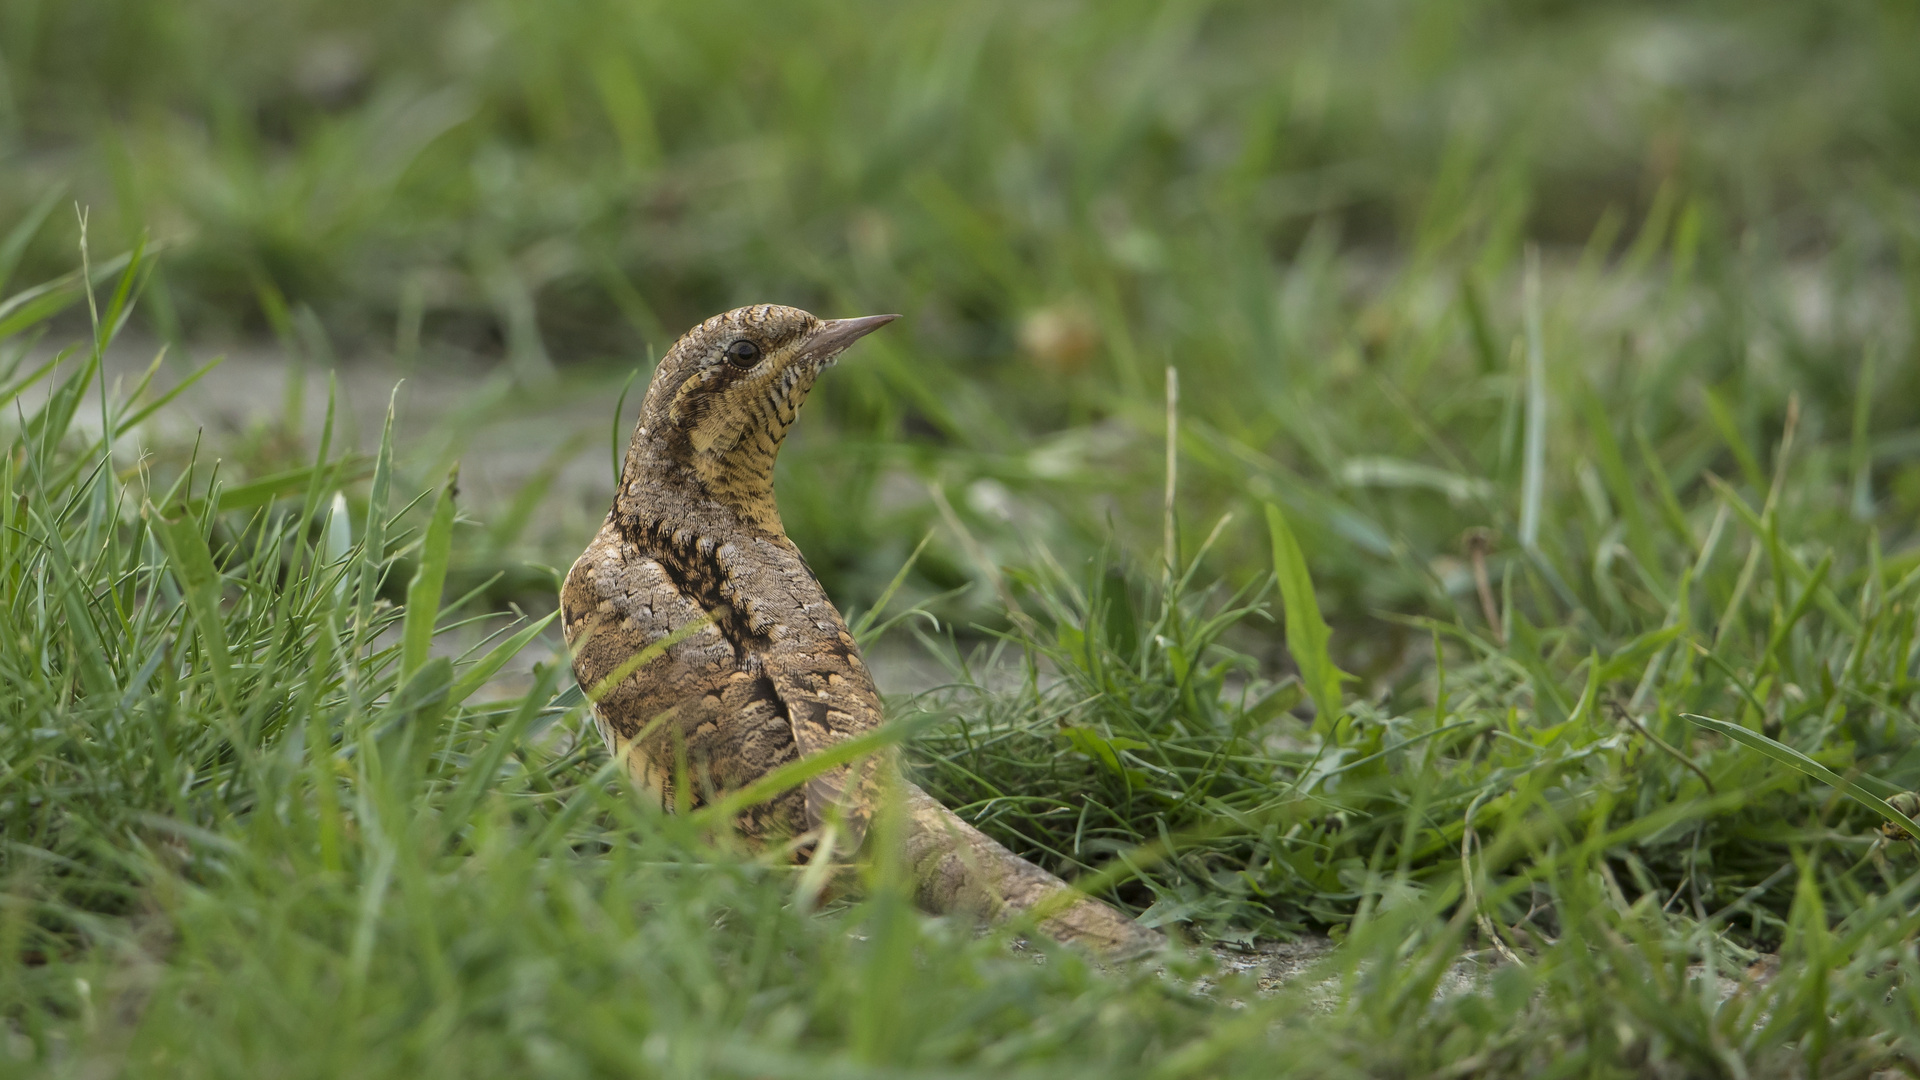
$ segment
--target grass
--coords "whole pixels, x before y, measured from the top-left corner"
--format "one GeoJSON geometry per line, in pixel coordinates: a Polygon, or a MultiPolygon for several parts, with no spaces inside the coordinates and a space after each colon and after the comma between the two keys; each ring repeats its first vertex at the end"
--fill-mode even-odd
{"type": "Polygon", "coordinates": [[[0,999],[7,1069],[42,1075],[1866,1075],[1917,1071],[1916,854],[1871,803],[1919,788],[1920,221],[1909,195],[1919,161],[1909,7],[1400,5],[572,5],[278,5],[259,11],[105,1],[0,10],[0,439],[0,740],[0,999]],[[153,444],[140,424],[167,396],[100,375],[108,343],[170,345],[154,385],[173,385],[220,336],[275,334],[294,361],[505,371],[460,417],[478,425],[533,397],[600,392],[685,323],[735,302],[773,298],[836,313],[906,311],[821,384],[778,477],[789,530],[870,640],[946,665],[943,686],[894,699],[921,783],[1014,847],[1222,955],[1259,937],[1330,933],[1340,944],[1312,977],[1268,995],[1199,951],[1153,971],[1104,971],[1040,943],[1046,963],[907,908],[883,841],[862,896],[808,912],[789,874],[623,797],[548,657],[510,698],[476,691],[541,625],[501,609],[550,610],[552,574],[585,542],[527,526],[573,494],[553,482],[565,453],[604,454],[603,437],[575,439],[505,505],[469,505],[400,415],[377,443],[270,422],[221,442],[153,444]],[[79,268],[65,202],[89,206],[79,268]]]}

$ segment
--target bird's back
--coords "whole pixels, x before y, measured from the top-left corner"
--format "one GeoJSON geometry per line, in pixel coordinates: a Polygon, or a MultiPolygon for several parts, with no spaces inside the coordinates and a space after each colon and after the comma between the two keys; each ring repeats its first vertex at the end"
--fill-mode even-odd
{"type": "MultiPolygon", "coordinates": [[[[562,593],[563,629],[574,656],[575,675],[591,697],[602,736],[632,777],[669,809],[702,805],[783,765],[876,726],[881,718],[879,697],[850,632],[794,546],[784,536],[716,522],[614,512],[569,573],[562,593]]],[[[837,803],[856,836],[866,817],[857,779],[844,765],[742,815],[742,831],[763,840],[815,830],[837,803]]]]}

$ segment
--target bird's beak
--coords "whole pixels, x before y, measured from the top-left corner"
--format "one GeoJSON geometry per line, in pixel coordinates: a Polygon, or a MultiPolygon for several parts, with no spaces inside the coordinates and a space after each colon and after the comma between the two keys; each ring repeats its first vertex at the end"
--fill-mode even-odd
{"type": "Polygon", "coordinates": [[[826,321],[806,339],[799,352],[799,359],[823,366],[831,362],[856,340],[900,317],[897,313],[826,321]]]}

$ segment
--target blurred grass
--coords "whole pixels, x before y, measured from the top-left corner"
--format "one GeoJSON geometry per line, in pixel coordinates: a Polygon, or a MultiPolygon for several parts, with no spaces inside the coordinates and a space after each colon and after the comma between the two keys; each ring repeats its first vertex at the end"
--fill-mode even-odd
{"type": "Polygon", "coordinates": [[[0,275],[1,475],[3,755],[0,1016],[22,1069],[212,1074],[1299,1075],[1856,1075],[1915,1067],[1914,851],[1828,785],[1743,745],[1769,736],[1880,796],[1918,788],[1920,309],[1920,10],[1912,4],[757,4],[19,3],[0,6],[0,275]],[[144,388],[109,392],[96,366],[114,335],[169,343],[177,365],[224,337],[272,334],[295,362],[471,372],[476,392],[447,427],[620,378],[697,317],[759,299],[910,316],[823,380],[778,478],[787,525],[844,609],[865,615],[912,564],[873,631],[947,666],[946,686],[896,698],[896,715],[945,718],[914,745],[922,782],[1002,839],[1067,874],[1096,871],[1144,918],[1219,942],[1314,930],[1342,940],[1319,982],[1268,998],[1227,976],[1209,993],[1139,974],[1099,974],[1064,953],[1037,967],[944,923],[907,918],[882,869],[867,898],[808,916],[780,872],[625,801],[554,696],[565,675],[545,665],[507,700],[476,703],[480,654],[448,656],[480,602],[550,600],[535,563],[564,566],[582,542],[526,527],[555,498],[559,465],[604,443],[576,436],[500,506],[456,504],[444,468],[394,451],[425,424],[407,415],[364,457],[286,421],[216,446],[143,445],[144,388]],[[1335,709],[1315,706],[1284,646],[1307,646],[1298,566],[1276,546],[1297,547],[1332,635],[1307,668],[1352,672],[1335,709]],[[1166,365],[1179,368],[1176,514],[1163,520],[1166,365]],[[76,271],[67,199],[87,205],[92,274],[76,271]],[[1445,975],[1463,951],[1492,967],[1466,994],[1445,975]],[[1683,713],[1739,724],[1741,741],[1692,726],[1683,713]]]}
{"type": "MultiPolygon", "coordinates": [[[[632,363],[702,316],[741,302],[779,299],[830,312],[902,310],[911,318],[824,387],[788,466],[788,521],[838,595],[870,600],[934,515],[886,481],[899,465],[1143,493],[1149,453],[1092,461],[1072,439],[1037,461],[1009,452],[1058,431],[1136,432],[1165,362],[1179,362],[1196,412],[1188,493],[1210,509],[1261,477],[1275,487],[1343,485],[1360,506],[1308,513],[1302,543],[1322,554],[1334,521],[1368,558],[1319,569],[1347,608],[1407,604],[1417,590],[1371,566],[1404,530],[1424,557],[1485,516],[1378,497],[1386,485],[1487,502],[1475,474],[1504,485],[1518,466],[1507,385],[1521,243],[1535,238],[1589,274],[1548,295],[1553,400],[1577,402],[1590,382],[1606,414],[1638,423],[1654,441],[1688,436],[1677,485],[1707,464],[1705,386],[1749,445],[1780,425],[1787,390],[1843,424],[1866,338],[1886,339],[1874,431],[1902,429],[1919,394],[1909,337],[1920,232],[1909,191],[1920,163],[1920,80],[1908,61],[1920,18],[1903,3],[1798,5],[1244,4],[759,4],[735,0],[710,5],[12,3],[3,14],[0,209],[12,220],[56,188],[92,207],[94,233],[129,246],[146,230],[170,249],[146,307],[161,338],[275,333],[296,353],[497,363],[534,382],[555,363],[632,363]],[[1614,259],[1619,281],[1591,279],[1614,259]]],[[[25,249],[26,280],[66,270],[72,235],[61,217],[25,249]]],[[[1124,497],[1073,515],[1082,539],[1145,510],[1124,497]]],[[[944,543],[922,563],[936,585],[965,573],[944,543]]],[[[1258,543],[1231,538],[1222,552],[1253,566],[1258,543]]]]}

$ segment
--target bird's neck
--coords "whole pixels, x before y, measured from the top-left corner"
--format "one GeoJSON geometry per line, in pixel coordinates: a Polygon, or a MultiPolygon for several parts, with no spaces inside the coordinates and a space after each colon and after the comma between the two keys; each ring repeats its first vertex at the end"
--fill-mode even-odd
{"type": "Polygon", "coordinates": [[[664,446],[640,433],[636,433],[623,467],[620,488],[615,501],[616,514],[635,520],[670,522],[701,527],[785,536],[773,490],[773,465],[777,447],[696,448],[690,445],[664,446]]]}

